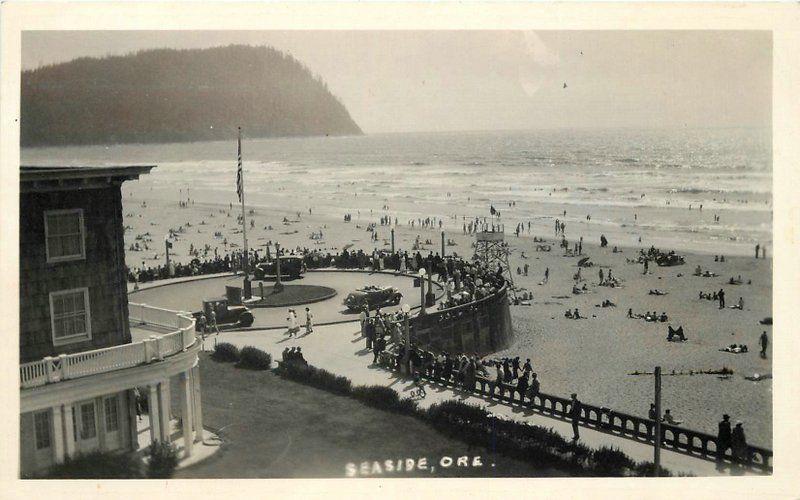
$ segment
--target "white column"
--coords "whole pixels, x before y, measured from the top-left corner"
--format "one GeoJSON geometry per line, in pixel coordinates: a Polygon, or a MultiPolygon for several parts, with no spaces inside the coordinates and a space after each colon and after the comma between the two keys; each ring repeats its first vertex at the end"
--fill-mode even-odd
{"type": "Polygon", "coordinates": [[[65,457],[64,426],[64,415],[62,409],[62,405],[57,405],[52,408],[53,445],[54,443],[54,463],[62,463],[65,457]]]}
{"type": "Polygon", "coordinates": [[[71,403],[64,405],[64,415],[63,419],[64,431],[65,453],[65,457],[73,457],[75,453],[75,438],[73,424],[73,407],[71,403]]]}
{"type": "Polygon", "coordinates": [[[160,423],[158,407],[159,406],[157,384],[154,383],[149,385],[148,406],[148,410],[150,425],[151,442],[156,442],[161,440],[160,423]]]}
{"type": "Polygon", "coordinates": [[[165,379],[160,382],[158,391],[159,397],[159,418],[162,440],[165,442],[170,442],[170,421],[169,417],[170,411],[169,388],[169,379],[165,379]]]}
{"type": "Polygon", "coordinates": [[[191,369],[180,373],[180,389],[182,430],[184,442],[185,457],[189,457],[192,452],[193,439],[192,432],[192,408],[194,404],[193,399],[193,395],[191,369]]]}
{"type": "Polygon", "coordinates": [[[126,400],[128,411],[128,423],[130,439],[129,446],[131,450],[138,450],[138,420],[136,408],[137,409],[136,392],[133,388],[126,391],[126,400]]]}
{"type": "Polygon", "coordinates": [[[202,413],[201,398],[201,392],[200,379],[199,366],[195,365],[192,369],[194,403],[193,413],[194,415],[195,441],[203,443],[204,438],[202,413]]]}

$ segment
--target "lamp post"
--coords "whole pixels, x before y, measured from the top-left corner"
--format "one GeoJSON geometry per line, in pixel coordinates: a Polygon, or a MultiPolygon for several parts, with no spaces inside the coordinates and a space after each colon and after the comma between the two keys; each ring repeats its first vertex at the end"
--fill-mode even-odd
{"type": "Polygon", "coordinates": [[[420,315],[426,314],[425,307],[425,279],[426,271],[423,267],[418,271],[420,285],[421,295],[421,304],[420,315]]]}
{"type": "Polygon", "coordinates": [[[443,229],[441,232],[441,256],[443,260],[445,256],[445,232],[443,229]]]}
{"type": "Polygon", "coordinates": [[[276,282],[274,286],[275,293],[282,291],[283,287],[281,280],[280,262],[279,245],[278,243],[275,244],[276,250],[275,260],[276,262],[276,282]]]}
{"type": "Polygon", "coordinates": [[[435,293],[433,292],[432,277],[432,271],[428,276],[428,283],[427,292],[425,297],[426,301],[426,304],[434,305],[435,301],[435,293]]]}
{"type": "Polygon", "coordinates": [[[404,353],[400,372],[407,375],[409,372],[408,368],[410,356],[410,332],[409,317],[411,309],[408,304],[404,304],[401,308],[404,318],[403,320],[404,324],[404,353]]]}
{"type": "Polygon", "coordinates": [[[393,255],[395,252],[395,229],[393,228],[391,228],[391,249],[393,255]]]}

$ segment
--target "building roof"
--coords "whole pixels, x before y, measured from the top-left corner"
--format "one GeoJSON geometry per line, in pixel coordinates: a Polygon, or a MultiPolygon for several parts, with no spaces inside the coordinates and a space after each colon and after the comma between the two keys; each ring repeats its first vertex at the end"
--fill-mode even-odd
{"type": "Polygon", "coordinates": [[[25,192],[84,189],[96,188],[111,185],[118,185],[125,181],[138,179],[140,175],[147,174],[156,165],[129,165],[107,166],[31,166],[25,165],[20,167],[20,190],[25,192]]]}

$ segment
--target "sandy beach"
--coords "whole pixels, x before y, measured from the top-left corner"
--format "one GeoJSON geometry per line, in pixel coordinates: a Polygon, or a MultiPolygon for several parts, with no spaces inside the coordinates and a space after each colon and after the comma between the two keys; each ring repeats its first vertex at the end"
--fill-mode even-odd
{"type": "MultiPolygon", "coordinates": [[[[771,346],[765,360],[759,356],[758,337],[765,329],[771,336],[771,326],[760,325],[758,320],[771,315],[771,258],[755,260],[752,256],[726,256],[725,262],[715,262],[713,254],[678,252],[687,259],[683,266],[663,267],[652,265],[645,276],[642,265],[625,263],[639,252],[636,248],[622,245],[620,254],[611,251],[618,243],[611,239],[607,248],[600,248],[598,241],[583,240],[583,253],[596,265],[581,270],[588,292],[577,296],[571,292],[579,258],[564,256],[553,234],[512,234],[517,220],[504,220],[515,283],[535,294],[531,306],[512,306],[516,337],[513,346],[497,355],[531,358],[545,392],[560,394],[578,393],[585,401],[645,416],[653,393],[653,377],[628,375],[635,371],[650,371],[659,364],[665,373],[731,368],[735,374],[724,380],[715,375],[680,375],[663,377],[663,405],[688,427],[713,433],[723,412],[743,421],[751,443],[771,447],[771,381],[750,382],[743,377],[771,373],[771,346]],[[724,288],[729,306],[743,297],[745,310],[719,309],[717,301],[697,299],[700,291],[712,292],[724,288]],[[626,318],[628,307],[635,313],[650,311],[666,312],[670,321],[661,324],[626,318]],[[600,268],[623,280],[621,288],[598,287],[600,268]],[[666,342],[667,326],[682,326],[689,340],[683,343],[666,342]],[[718,350],[730,344],[748,344],[749,353],[733,354],[718,350]],[[533,236],[543,237],[553,247],[551,252],[537,252],[533,236]],[[575,320],[564,318],[564,310],[578,308],[587,319],[575,320]],[[718,275],[708,278],[692,276],[697,265],[718,275]],[[741,275],[745,285],[727,285],[728,278],[741,275]],[[659,297],[647,294],[653,288],[668,293],[659,297]],[[617,307],[594,307],[610,299],[617,307]],[[515,274],[528,263],[528,277],[515,274]],[[546,267],[551,279],[541,285],[546,267]]],[[[189,262],[189,245],[200,248],[207,244],[223,256],[226,250],[223,240],[227,238],[228,250],[241,248],[242,237],[235,218],[242,212],[233,199],[226,203],[193,200],[185,208],[178,208],[179,187],[138,181],[123,191],[127,247],[134,243],[137,234],[151,233],[150,251],[125,253],[129,267],[161,265],[164,261],[164,237],[170,229],[184,229],[173,242],[171,257],[176,262],[189,262]]],[[[305,248],[336,252],[348,245],[368,251],[390,247],[390,228],[378,225],[378,242],[371,242],[366,226],[383,216],[381,196],[359,197],[365,208],[348,223],[343,222],[344,208],[317,210],[325,201],[316,199],[313,193],[294,194],[292,205],[279,196],[273,206],[266,197],[257,197],[248,203],[248,239],[250,247],[263,249],[268,242],[278,242],[284,248],[305,248]],[[324,233],[321,241],[308,238],[316,230],[324,233]],[[283,219],[296,220],[300,221],[284,224],[283,219]]],[[[423,248],[440,252],[440,229],[412,228],[398,216],[396,247],[410,250],[415,237],[433,242],[423,248]]],[[[445,219],[446,237],[456,242],[446,252],[471,257],[473,236],[461,234],[461,220],[445,219]]],[[[581,236],[579,224],[569,224],[565,234],[571,245],[581,236]]],[[[417,207],[434,215],[444,210],[439,206],[417,207]]]]}

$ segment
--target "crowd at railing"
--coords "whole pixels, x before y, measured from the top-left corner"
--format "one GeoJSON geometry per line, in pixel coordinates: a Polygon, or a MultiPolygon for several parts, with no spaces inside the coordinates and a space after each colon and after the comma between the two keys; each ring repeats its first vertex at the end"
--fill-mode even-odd
{"type": "MultiPolygon", "coordinates": [[[[276,253],[281,256],[295,255],[302,258],[305,269],[315,269],[326,268],[370,270],[376,271],[389,270],[401,273],[415,273],[424,268],[426,272],[438,275],[441,281],[445,281],[449,278],[458,282],[480,281],[478,295],[485,293],[481,288],[484,284],[496,286],[502,279],[501,273],[495,273],[481,268],[479,264],[469,262],[455,256],[442,257],[438,253],[430,252],[425,257],[419,252],[407,252],[379,250],[369,253],[359,250],[352,251],[347,249],[337,253],[326,252],[298,247],[290,250],[281,249],[276,253]]],[[[149,266],[126,268],[128,282],[144,282],[179,277],[206,275],[241,270],[243,252],[239,250],[210,258],[202,259],[195,257],[188,263],[172,262],[168,265],[149,266]]],[[[271,260],[273,256],[267,253],[252,249],[248,254],[248,269],[251,273],[257,266],[271,260]]],[[[468,302],[468,298],[460,296],[452,299],[468,302]]]]}
{"type": "MultiPolygon", "coordinates": [[[[652,443],[655,439],[655,421],[651,418],[636,416],[607,408],[579,402],[575,411],[575,400],[552,395],[541,392],[538,377],[528,359],[522,367],[519,358],[481,359],[477,354],[467,355],[455,355],[444,352],[438,354],[412,345],[407,358],[403,344],[397,346],[394,350],[381,352],[376,361],[390,369],[412,374],[417,384],[422,385],[423,379],[431,383],[457,388],[481,396],[499,400],[504,403],[529,409],[560,419],[571,420],[574,424],[636,440],[652,443]]],[[[660,424],[662,447],[679,452],[722,463],[726,462],[766,472],[772,472],[772,450],[752,445],[733,446],[732,441],[721,443],[721,437],[664,422],[660,424]]]]}

